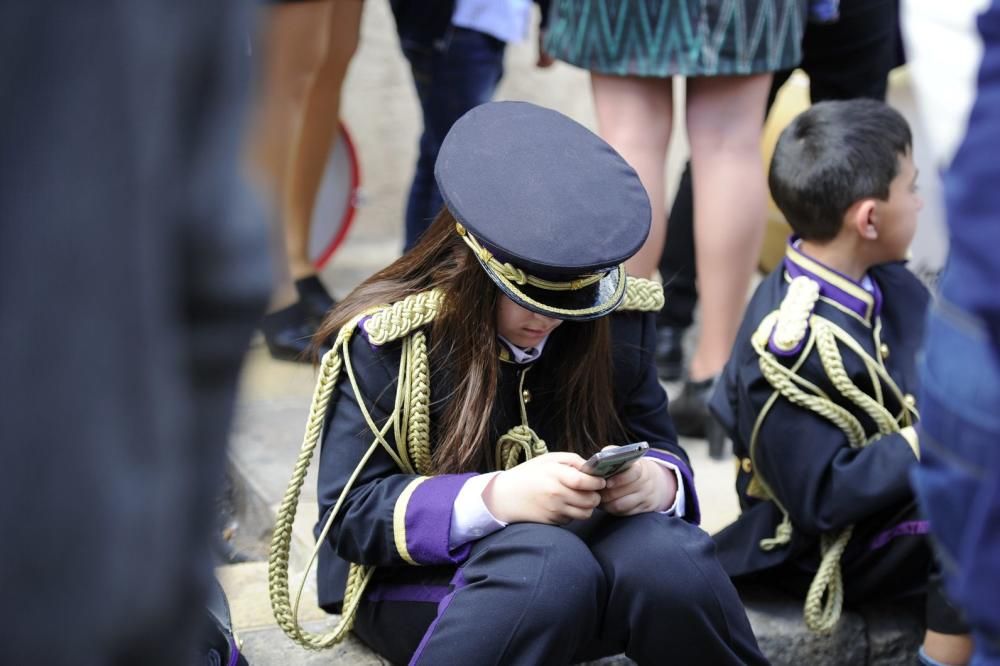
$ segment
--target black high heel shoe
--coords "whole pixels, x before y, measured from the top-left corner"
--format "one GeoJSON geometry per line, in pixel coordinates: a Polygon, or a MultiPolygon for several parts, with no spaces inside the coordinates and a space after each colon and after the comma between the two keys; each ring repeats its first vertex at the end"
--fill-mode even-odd
{"type": "Polygon", "coordinates": [[[657,340],[655,358],[659,378],[664,381],[677,381],[682,377],[684,360],[683,339],[686,328],[678,326],[657,325],[657,340]]]}
{"type": "Polygon", "coordinates": [[[726,459],[728,435],[723,427],[714,417],[709,414],[705,427],[710,459],[719,460],[726,459]]]}
{"type": "Polygon", "coordinates": [[[336,304],[336,300],[331,296],[317,276],[313,275],[295,281],[295,287],[299,297],[299,303],[308,322],[313,325],[314,329],[318,328],[329,312],[336,304]]]}
{"type": "Polygon", "coordinates": [[[309,353],[312,338],[317,329],[309,320],[301,302],[297,302],[285,308],[265,315],[260,324],[260,328],[263,334],[270,354],[274,359],[309,363],[313,360],[309,353]]]}
{"type": "Polygon", "coordinates": [[[709,417],[708,402],[717,377],[711,377],[697,382],[689,379],[684,382],[680,395],[674,400],[669,403],[669,412],[677,433],[683,436],[701,438],[706,436],[706,422],[709,417]]]}
{"type": "Polygon", "coordinates": [[[698,382],[688,380],[684,383],[681,394],[673,401],[669,403],[668,409],[678,435],[689,437],[708,439],[710,457],[717,460],[725,458],[726,432],[710,413],[708,403],[719,377],[717,375],[698,382]]]}

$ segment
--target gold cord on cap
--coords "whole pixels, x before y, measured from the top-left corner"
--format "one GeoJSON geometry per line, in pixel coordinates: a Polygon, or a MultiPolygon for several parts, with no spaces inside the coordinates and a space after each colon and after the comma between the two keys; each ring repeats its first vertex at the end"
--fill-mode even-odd
{"type": "Polygon", "coordinates": [[[569,281],[550,281],[530,275],[523,270],[507,262],[501,262],[490,252],[485,248],[467,231],[463,225],[456,223],[456,231],[470,248],[485,265],[498,274],[510,281],[520,285],[528,285],[552,291],[568,291],[577,290],[595,284],[605,277],[609,271],[582,276],[569,281]]]}

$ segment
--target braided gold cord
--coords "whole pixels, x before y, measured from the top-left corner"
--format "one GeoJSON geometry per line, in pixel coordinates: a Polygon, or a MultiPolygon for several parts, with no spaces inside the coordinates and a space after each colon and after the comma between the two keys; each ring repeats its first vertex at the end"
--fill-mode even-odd
{"type": "Polygon", "coordinates": [[[537,456],[543,455],[548,452],[547,445],[528,425],[527,412],[524,396],[524,385],[527,374],[532,366],[527,366],[521,371],[518,388],[519,404],[521,419],[521,424],[513,427],[498,439],[495,448],[496,469],[507,470],[519,464],[519,456],[523,453],[525,462],[537,456]]]}
{"type": "MultiPolygon", "coordinates": [[[[853,526],[848,526],[834,535],[823,534],[820,546],[821,562],[807,593],[804,609],[804,622],[810,630],[816,632],[829,632],[838,624],[842,609],[844,592],[840,561],[853,532],[853,526]]],[[[808,393],[797,385],[798,376],[778,361],[766,347],[767,336],[757,334],[752,339],[752,343],[759,356],[759,365],[762,373],[772,387],[792,403],[810,410],[836,425],[845,435],[852,448],[864,447],[875,438],[868,438],[860,421],[848,410],[835,403],[827,396],[808,393]]],[[[889,411],[877,401],[857,387],[851,380],[844,366],[837,342],[845,336],[817,317],[812,317],[811,326],[822,365],[834,386],[838,391],[872,418],[881,435],[899,431],[899,424],[889,411]]],[[[761,540],[760,547],[766,551],[790,543],[792,526],[786,511],[773,538],[761,540]]],[[[870,371],[880,375],[862,354],[862,359],[870,371]]],[[[853,348],[854,341],[843,341],[853,348]]]]}
{"type": "Polygon", "coordinates": [[[781,547],[790,543],[792,534],[792,525],[788,514],[784,513],[782,522],[777,526],[774,537],[762,539],[759,543],[759,547],[763,550],[768,552],[778,547],[781,547]]]}
{"type": "Polygon", "coordinates": [[[812,632],[823,633],[831,631],[836,627],[841,615],[844,595],[842,572],[840,561],[853,532],[853,525],[842,530],[834,537],[827,534],[822,535],[820,544],[821,560],[817,572],[809,586],[804,607],[804,622],[812,632]]]}
{"type": "Polygon", "coordinates": [[[495,273],[503,276],[507,280],[522,286],[526,284],[552,291],[568,291],[580,289],[600,281],[605,277],[606,272],[581,276],[565,281],[553,281],[540,278],[529,274],[523,269],[506,262],[501,262],[488,250],[460,223],[456,223],[456,231],[466,244],[480,260],[484,264],[495,273]]]}
{"type": "Polygon", "coordinates": [[[628,276],[625,294],[622,302],[617,309],[628,311],[658,311],[663,307],[664,301],[663,287],[658,283],[647,279],[628,276]]]}
{"type": "Polygon", "coordinates": [[[857,387],[850,379],[844,366],[842,358],[837,345],[837,336],[829,326],[819,326],[817,332],[817,347],[822,364],[826,373],[837,390],[859,407],[869,416],[876,425],[880,434],[886,434],[896,431],[899,427],[894,416],[880,403],[857,387]]]}
{"type": "Polygon", "coordinates": [[[793,351],[803,339],[808,328],[809,320],[819,295],[819,284],[803,275],[791,280],[785,297],[780,305],[772,337],[775,347],[786,353],[793,351]]]}
{"type": "Polygon", "coordinates": [[[429,362],[425,333],[416,330],[407,340],[410,346],[410,360],[407,366],[407,374],[409,386],[406,394],[411,401],[407,408],[404,423],[407,445],[414,466],[418,473],[424,475],[429,473],[431,466],[429,405],[430,389],[429,362]]]}
{"type": "Polygon", "coordinates": [[[436,316],[443,300],[443,291],[436,289],[409,296],[397,302],[379,309],[373,313],[363,326],[371,344],[379,346],[407,335],[412,331],[431,322],[436,316]]]}
{"type": "Polygon", "coordinates": [[[278,624],[287,635],[304,647],[315,649],[330,647],[342,641],[353,625],[357,607],[375,569],[355,564],[350,566],[340,619],[336,627],[326,634],[313,634],[302,629],[297,620],[299,602],[308,574],[349,490],[374,451],[381,445],[403,471],[424,473],[430,468],[429,435],[429,376],[426,340],[423,332],[413,332],[432,321],[441,305],[442,293],[437,290],[414,295],[390,306],[356,316],[340,330],[332,348],[322,360],[302,446],[287,490],[279,508],[269,556],[269,591],[273,613],[278,624]],[[345,362],[352,387],[367,423],[375,436],[375,440],[355,469],[336,504],[330,512],[307,567],[293,605],[290,598],[288,564],[293,524],[303,483],[321,434],[329,402],[345,362]],[[350,362],[348,348],[349,340],[360,321],[366,317],[365,330],[371,344],[381,344],[404,337],[394,413],[381,429],[377,428],[362,399],[350,362]],[[390,428],[405,436],[405,444],[395,451],[384,437],[390,428]]]}
{"type": "Polygon", "coordinates": [[[275,619],[285,633],[304,646],[314,648],[332,645],[342,639],[347,630],[343,619],[334,631],[324,636],[315,636],[301,630],[292,611],[288,583],[288,561],[294,520],[302,486],[322,431],[327,405],[339,378],[342,362],[337,350],[340,345],[349,338],[361,317],[359,316],[345,325],[338,335],[333,347],[322,359],[303,442],[288,488],[278,509],[275,528],[270,546],[268,574],[270,600],[275,619]]]}
{"type": "Polygon", "coordinates": [[[544,454],[548,452],[546,443],[525,423],[512,428],[498,439],[496,446],[496,463],[497,469],[504,470],[510,469],[521,462],[520,457],[523,452],[525,461],[544,454]]]}
{"type": "Polygon", "coordinates": [[[860,446],[866,439],[864,429],[859,420],[847,410],[826,397],[807,393],[797,386],[792,372],[778,361],[771,352],[764,347],[757,347],[760,369],[767,381],[787,399],[794,404],[805,408],[834,423],[846,434],[851,446],[860,446]]]}
{"type": "MultiPolygon", "coordinates": [[[[874,375],[873,382],[876,383],[879,378],[884,387],[902,406],[900,415],[891,417],[901,425],[912,425],[910,418],[911,409],[915,416],[916,410],[907,405],[903,392],[888,373],[881,360],[873,357],[855,340],[844,330],[832,322],[825,321],[825,325],[833,332],[838,342],[852,351],[863,361],[870,375],[874,375]]],[[[892,428],[889,432],[895,432],[892,428]]]]}

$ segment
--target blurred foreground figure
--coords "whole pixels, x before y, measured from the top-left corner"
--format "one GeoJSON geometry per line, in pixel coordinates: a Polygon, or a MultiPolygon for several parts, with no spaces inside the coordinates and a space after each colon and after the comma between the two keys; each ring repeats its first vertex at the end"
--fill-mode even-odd
{"type": "Polygon", "coordinates": [[[231,0],[204,2],[165,0],[144,2],[0,3],[0,272],[0,440],[4,445],[0,476],[0,664],[190,664],[204,610],[213,497],[220,485],[237,373],[254,322],[264,307],[268,284],[265,232],[238,180],[237,161],[247,75],[248,4],[231,0]]]}
{"type": "Polygon", "coordinates": [[[996,288],[1000,280],[1000,195],[997,190],[1000,170],[995,151],[1000,143],[1000,0],[964,0],[940,5],[910,0],[903,16],[911,63],[922,108],[944,178],[945,201],[951,252],[939,285],[939,299],[929,315],[922,376],[922,460],[913,477],[922,507],[929,517],[953,600],[963,608],[976,637],[974,664],[1000,664],[1000,291],[996,288]]]}

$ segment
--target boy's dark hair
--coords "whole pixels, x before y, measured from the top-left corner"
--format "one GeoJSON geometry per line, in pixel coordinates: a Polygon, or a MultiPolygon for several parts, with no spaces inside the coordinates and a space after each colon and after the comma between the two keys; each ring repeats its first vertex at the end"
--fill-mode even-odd
{"type": "Polygon", "coordinates": [[[823,241],[833,239],[840,231],[844,215],[851,205],[864,198],[888,199],[890,186],[899,169],[899,158],[909,152],[912,141],[909,126],[901,114],[882,102],[866,99],[830,101],[817,103],[794,119],[780,135],[773,154],[768,179],[772,197],[797,235],[808,240],[823,241]]]}

